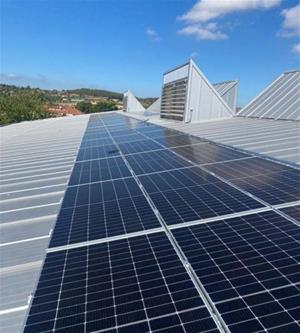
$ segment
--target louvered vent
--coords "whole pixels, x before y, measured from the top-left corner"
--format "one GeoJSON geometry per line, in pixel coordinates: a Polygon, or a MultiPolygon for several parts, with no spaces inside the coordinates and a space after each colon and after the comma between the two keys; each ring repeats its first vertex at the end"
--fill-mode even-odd
{"type": "Polygon", "coordinates": [[[183,120],[184,116],[185,108],[186,97],[187,87],[187,83],[188,79],[184,78],[176,81],[173,81],[164,85],[163,88],[161,106],[161,118],[173,119],[178,120],[183,120]]]}

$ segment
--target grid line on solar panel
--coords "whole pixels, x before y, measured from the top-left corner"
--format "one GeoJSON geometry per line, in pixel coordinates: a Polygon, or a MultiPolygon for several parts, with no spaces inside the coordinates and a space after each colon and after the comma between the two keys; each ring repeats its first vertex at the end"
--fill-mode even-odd
{"type": "Polygon", "coordinates": [[[182,228],[172,231],[175,238],[205,289],[215,304],[231,332],[254,332],[261,331],[272,332],[282,327],[290,327],[291,332],[298,332],[300,328],[298,323],[299,319],[300,291],[299,251],[300,245],[300,227],[272,211],[263,213],[209,223],[187,228],[182,228]],[[269,303],[265,307],[264,303],[269,303]]]}
{"type": "Polygon", "coordinates": [[[293,206],[282,208],[279,210],[288,216],[299,222],[300,222],[300,203],[299,205],[293,206]]]}
{"type": "Polygon", "coordinates": [[[159,228],[161,225],[144,195],[135,180],[131,177],[117,180],[97,183],[93,183],[79,186],[68,187],[53,231],[49,247],[55,247],[98,239],[106,238],[149,229],[159,228]]]}
{"type": "Polygon", "coordinates": [[[221,181],[210,174],[196,167],[187,168],[139,176],[140,181],[154,203],[164,220],[168,225],[202,219],[245,211],[252,209],[263,208],[262,204],[229,185],[221,181]]]}
{"type": "Polygon", "coordinates": [[[132,176],[122,157],[117,156],[115,157],[105,158],[101,159],[85,161],[77,162],[75,163],[70,177],[68,186],[104,181],[127,177],[132,176]]]}
{"type": "Polygon", "coordinates": [[[118,332],[146,332],[176,332],[180,333],[195,332],[219,332],[203,302],[165,233],[138,237],[48,254],[39,281],[31,306],[24,332],[42,332],[63,330],[67,332],[105,332],[111,330],[118,332]]]}

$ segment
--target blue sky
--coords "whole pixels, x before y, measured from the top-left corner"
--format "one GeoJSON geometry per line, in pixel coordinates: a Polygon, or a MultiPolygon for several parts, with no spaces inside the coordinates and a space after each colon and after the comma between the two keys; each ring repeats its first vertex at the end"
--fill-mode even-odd
{"type": "Polygon", "coordinates": [[[59,1],[15,1],[1,0],[2,28],[1,81],[9,84],[38,86],[45,88],[68,88],[87,87],[108,89],[121,92],[130,88],[137,96],[158,96],[160,92],[163,72],[184,62],[192,56],[201,69],[211,82],[233,79],[240,79],[239,104],[243,105],[283,71],[298,68],[300,51],[299,36],[298,10],[299,0],[230,0],[228,6],[228,0],[170,1],[161,0],[59,1]]]}

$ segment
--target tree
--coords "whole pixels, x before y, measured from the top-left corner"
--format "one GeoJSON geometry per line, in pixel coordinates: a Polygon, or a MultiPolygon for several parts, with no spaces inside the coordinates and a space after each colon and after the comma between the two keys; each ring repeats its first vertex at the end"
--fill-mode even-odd
{"type": "Polygon", "coordinates": [[[89,102],[83,101],[76,103],[76,108],[82,112],[85,113],[90,113],[94,112],[92,111],[93,109],[93,105],[89,102]]]}
{"type": "Polygon", "coordinates": [[[103,112],[108,111],[117,110],[117,104],[113,101],[107,101],[106,100],[102,101],[96,102],[98,103],[94,105],[89,102],[82,101],[77,103],[76,106],[77,109],[84,113],[92,113],[103,112]]]}
{"type": "Polygon", "coordinates": [[[29,92],[21,92],[21,93],[9,95],[0,92],[0,124],[2,125],[16,122],[32,120],[47,118],[53,115],[47,111],[44,104],[38,96],[29,92]]]}

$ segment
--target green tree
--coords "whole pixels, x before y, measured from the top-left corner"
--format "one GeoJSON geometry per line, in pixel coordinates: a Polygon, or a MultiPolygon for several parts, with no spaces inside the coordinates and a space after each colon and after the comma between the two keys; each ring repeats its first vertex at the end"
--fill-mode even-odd
{"type": "Polygon", "coordinates": [[[93,105],[89,102],[83,101],[76,103],[76,108],[82,112],[85,113],[92,113],[93,111],[93,105]]]}
{"type": "Polygon", "coordinates": [[[105,101],[100,101],[96,104],[94,105],[89,102],[84,101],[80,102],[77,103],[76,106],[77,109],[84,113],[95,113],[108,111],[117,110],[117,104],[113,101],[109,101],[103,100],[105,101]]]}
{"type": "Polygon", "coordinates": [[[28,92],[21,92],[21,93],[9,95],[0,92],[0,125],[23,121],[33,120],[47,118],[53,115],[47,111],[43,102],[36,94],[28,92]]]}

